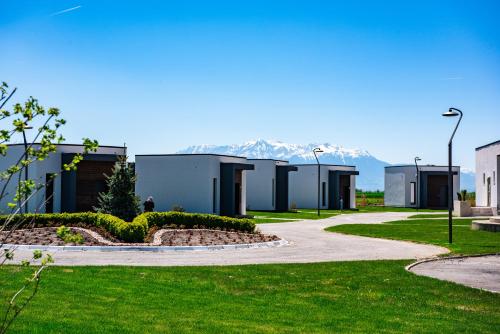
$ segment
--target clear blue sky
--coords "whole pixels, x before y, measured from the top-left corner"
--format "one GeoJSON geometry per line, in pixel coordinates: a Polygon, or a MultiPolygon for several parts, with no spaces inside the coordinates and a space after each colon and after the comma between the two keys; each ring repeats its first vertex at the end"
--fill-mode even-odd
{"type": "Polygon", "coordinates": [[[409,162],[418,154],[427,163],[446,163],[446,145],[454,121],[440,116],[450,105],[461,108],[466,115],[456,137],[455,161],[465,167],[474,168],[474,147],[500,139],[500,6],[498,1],[227,1],[43,1],[3,0],[0,4],[0,79],[19,88],[18,99],[33,94],[45,105],[60,106],[68,123],[63,131],[69,142],[79,142],[84,135],[109,145],[127,143],[131,153],[170,153],[189,145],[238,143],[255,138],[270,138],[294,143],[327,142],[365,149],[377,157],[390,162],[409,162]]]}

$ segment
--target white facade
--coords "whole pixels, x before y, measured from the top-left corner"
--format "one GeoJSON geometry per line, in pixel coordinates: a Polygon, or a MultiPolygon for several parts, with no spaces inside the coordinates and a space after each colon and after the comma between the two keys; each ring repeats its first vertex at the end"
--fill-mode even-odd
{"type": "MultiPolygon", "coordinates": [[[[188,212],[222,214],[221,203],[225,185],[221,181],[223,164],[234,164],[237,169],[239,164],[249,166],[247,158],[211,154],[169,154],[165,155],[136,155],[135,164],[135,169],[137,177],[136,186],[136,193],[143,201],[152,195],[155,205],[155,211],[170,211],[175,206],[180,206],[188,212]]],[[[231,184],[238,183],[241,188],[239,194],[234,196],[240,196],[239,210],[236,214],[246,215],[246,171],[241,169],[241,180],[230,180],[231,184]]]]}
{"type": "MultiPolygon", "coordinates": [[[[442,202],[439,204],[447,203],[446,191],[442,186],[440,190],[441,193],[437,193],[435,188],[439,188],[438,185],[434,186],[428,176],[440,178],[440,182],[444,181],[447,190],[447,181],[446,177],[448,170],[448,166],[440,166],[426,165],[418,166],[419,171],[418,182],[417,179],[417,171],[415,165],[405,165],[403,166],[389,166],[385,168],[384,183],[385,181],[384,194],[384,205],[398,207],[429,207],[427,202],[430,198],[429,204],[432,204],[439,199],[442,202]]],[[[457,194],[460,190],[460,167],[454,166],[452,169],[455,174],[453,177],[453,194],[455,200],[457,198],[457,194]]]]}
{"type": "MultiPolygon", "coordinates": [[[[58,174],[54,180],[53,205],[53,212],[61,212],[61,205],[62,195],[61,191],[62,185],[62,180],[61,175],[63,162],[62,156],[67,153],[72,154],[83,153],[84,147],[80,145],[64,144],[59,144],[55,153],[51,153],[44,161],[36,161],[29,165],[28,170],[28,178],[33,180],[38,184],[45,184],[47,174],[58,174]]],[[[20,144],[13,144],[8,147],[7,155],[4,157],[0,157],[0,171],[3,171],[15,164],[24,153],[24,145],[20,144]]],[[[8,183],[4,197],[0,201],[0,213],[7,213],[11,211],[7,206],[7,203],[12,202],[17,187],[18,173],[14,178],[8,183]]],[[[40,190],[32,196],[28,202],[28,212],[34,212],[45,213],[45,207],[44,203],[46,198],[45,188],[40,190]]],[[[125,155],[127,150],[123,147],[105,146],[100,146],[96,152],[89,153],[89,155],[125,155]]],[[[24,181],[24,169],[21,176],[24,181]]],[[[0,183],[2,188],[5,183],[0,183]]],[[[36,143],[34,147],[40,147],[36,143]]]]}
{"type": "MultiPolygon", "coordinates": [[[[340,197],[342,197],[343,205],[344,209],[356,207],[355,194],[356,185],[355,184],[355,174],[359,174],[355,171],[355,166],[329,165],[320,164],[320,209],[337,208],[340,204],[340,197]],[[337,189],[337,193],[335,193],[334,179],[331,172],[344,172],[353,173],[353,175],[345,175],[348,180],[344,190],[348,190],[348,201],[344,198],[344,194],[337,189]],[[333,198],[338,196],[338,200],[333,198]]],[[[289,191],[290,205],[299,208],[316,208],[318,201],[318,166],[315,164],[305,164],[303,165],[293,165],[298,167],[298,171],[290,173],[289,178],[289,182],[290,186],[289,191]]]]}
{"type": "Polygon", "coordinates": [[[500,141],[492,143],[478,148],[476,148],[476,176],[475,180],[476,188],[476,205],[479,206],[500,208],[500,188],[498,184],[500,180],[499,174],[500,168],[500,141]]]}
{"type": "MultiPolygon", "coordinates": [[[[278,209],[278,205],[277,201],[279,196],[278,192],[282,191],[282,195],[288,197],[288,188],[287,184],[284,190],[279,184],[280,180],[277,174],[277,166],[288,166],[288,162],[283,160],[263,159],[249,159],[248,161],[255,166],[255,170],[247,174],[247,208],[251,210],[273,211],[278,209]]],[[[288,207],[283,209],[283,211],[287,211],[288,207]]],[[[287,176],[285,182],[289,181],[287,176]]],[[[288,198],[286,202],[288,204],[288,198]]]]}

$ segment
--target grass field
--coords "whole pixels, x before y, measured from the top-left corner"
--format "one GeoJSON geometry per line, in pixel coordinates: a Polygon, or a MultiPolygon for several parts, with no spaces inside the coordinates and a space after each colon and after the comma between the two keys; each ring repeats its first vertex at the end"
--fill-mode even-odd
{"type": "Polygon", "coordinates": [[[339,210],[320,210],[320,216],[317,215],[317,211],[313,209],[300,209],[295,212],[283,212],[261,211],[247,211],[247,215],[253,215],[255,223],[274,223],[287,222],[297,220],[318,219],[322,219],[334,216],[341,213],[339,210]]]}
{"type": "MultiPolygon", "coordinates": [[[[478,290],[408,273],[403,268],[409,261],[365,261],[310,264],[265,265],[214,267],[182,267],[160,268],[130,267],[51,267],[44,274],[39,293],[14,324],[11,333],[208,333],[401,333],[427,332],[431,333],[498,333],[500,329],[500,295],[478,290]]],[[[22,268],[9,266],[0,268],[0,294],[2,298],[13,293],[14,287],[11,271],[20,279],[22,268]]]]}
{"type": "Polygon", "coordinates": [[[448,214],[447,213],[444,213],[440,214],[418,214],[407,217],[410,219],[418,219],[435,218],[447,218],[448,216],[448,214]]]}
{"type": "Polygon", "coordinates": [[[471,219],[454,219],[453,232],[453,244],[448,244],[448,223],[447,219],[413,219],[409,220],[395,221],[382,224],[371,225],[365,224],[341,225],[327,228],[327,231],[390,239],[413,241],[423,243],[433,244],[449,248],[453,254],[480,254],[500,252],[500,233],[495,233],[483,231],[475,231],[471,230],[471,219]]]}
{"type": "MultiPolygon", "coordinates": [[[[376,206],[368,206],[364,207],[360,207],[355,210],[320,210],[320,216],[317,215],[317,209],[298,209],[297,212],[283,212],[261,211],[255,211],[249,210],[246,214],[254,216],[253,221],[258,224],[263,223],[277,223],[288,222],[296,220],[319,219],[328,218],[340,214],[353,214],[358,213],[381,212],[419,212],[413,208],[392,207],[376,206]]],[[[439,212],[439,216],[445,212],[441,210],[423,209],[419,209],[420,212],[439,212]]]]}

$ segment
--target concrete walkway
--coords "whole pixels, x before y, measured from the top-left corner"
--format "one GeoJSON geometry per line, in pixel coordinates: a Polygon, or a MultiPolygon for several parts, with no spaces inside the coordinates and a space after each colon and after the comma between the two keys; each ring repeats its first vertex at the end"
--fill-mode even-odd
{"type": "MultiPolygon", "coordinates": [[[[446,248],[429,245],[425,245],[406,242],[338,234],[324,231],[326,227],[344,224],[370,224],[403,219],[414,213],[394,212],[347,214],[320,220],[310,220],[295,222],[267,224],[257,225],[263,233],[276,235],[288,241],[289,245],[273,248],[199,251],[174,251],[160,252],[128,251],[111,252],[93,251],[74,251],[62,250],[51,252],[55,260],[55,265],[126,265],[149,266],[178,266],[211,265],[261,264],[270,263],[302,263],[334,261],[370,260],[393,259],[417,259],[426,258],[449,252],[446,248]]],[[[15,256],[17,262],[30,257],[32,252],[28,250],[17,249],[15,256]]]]}
{"type": "Polygon", "coordinates": [[[421,263],[410,268],[410,271],[418,275],[422,275],[453,282],[475,288],[483,289],[493,292],[500,293],[500,255],[444,259],[421,263]]]}

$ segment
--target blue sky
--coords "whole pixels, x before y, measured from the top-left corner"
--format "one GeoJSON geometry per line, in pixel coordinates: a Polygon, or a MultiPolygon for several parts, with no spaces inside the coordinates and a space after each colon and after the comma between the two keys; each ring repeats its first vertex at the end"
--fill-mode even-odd
{"type": "Polygon", "coordinates": [[[439,116],[450,106],[461,108],[465,115],[455,141],[455,162],[474,169],[474,147],[500,139],[500,4],[496,1],[174,1],[4,1],[0,1],[0,32],[2,39],[0,58],[0,79],[19,89],[18,100],[33,94],[46,106],[59,106],[68,122],[63,131],[69,142],[79,142],[84,135],[98,139],[101,144],[120,145],[126,141],[131,153],[170,153],[189,145],[238,143],[257,138],[266,138],[295,143],[326,142],[365,149],[380,159],[395,163],[410,162],[416,154],[426,163],[446,163],[447,141],[455,121],[439,116]]]}

